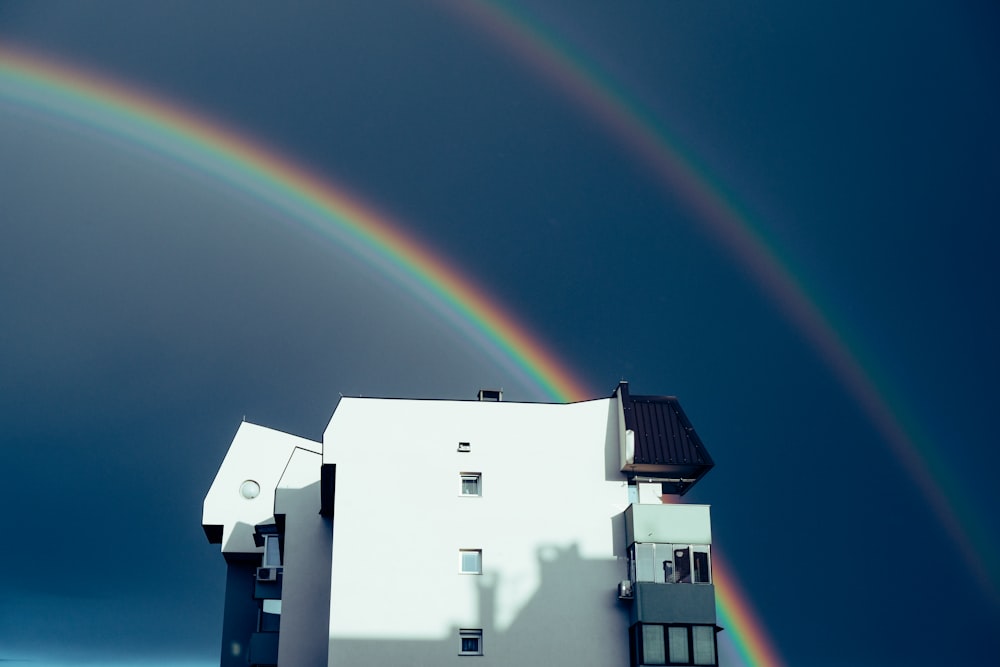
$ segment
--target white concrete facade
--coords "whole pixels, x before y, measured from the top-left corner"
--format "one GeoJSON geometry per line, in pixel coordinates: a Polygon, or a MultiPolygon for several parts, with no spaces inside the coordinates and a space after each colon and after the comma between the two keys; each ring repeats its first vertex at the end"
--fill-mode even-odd
{"type": "MultiPolygon", "coordinates": [[[[633,644],[630,659],[630,627],[644,620],[616,592],[619,581],[630,577],[629,543],[661,540],[654,532],[705,545],[711,541],[707,506],[681,506],[672,515],[626,511],[639,494],[622,469],[623,429],[621,399],[616,397],[569,404],[536,404],[507,402],[342,398],[326,430],[322,445],[250,424],[242,425],[205,502],[204,522],[209,539],[220,537],[237,593],[263,549],[253,541],[255,531],[279,530],[283,547],[280,635],[276,660],[281,667],[366,664],[500,666],[584,665],[619,666],[642,663],[633,644]],[[258,497],[249,500],[240,492],[247,480],[261,485],[258,497]],[[326,501],[320,478],[335,468],[335,482],[326,501]],[[675,527],[664,532],[664,520],[675,527]]],[[[249,642],[240,638],[237,621],[225,623],[222,665],[271,664],[243,649],[270,636],[257,631],[249,642]]],[[[236,594],[227,590],[227,617],[248,613],[236,594]]],[[[263,598],[274,596],[257,582],[255,590],[263,598]]]]}
{"type": "Polygon", "coordinates": [[[626,480],[618,471],[608,480],[606,461],[608,438],[613,436],[617,455],[617,409],[610,399],[563,405],[475,402],[343,399],[325,434],[324,462],[338,465],[330,622],[330,664],[445,664],[470,660],[458,654],[460,629],[483,629],[482,666],[519,664],[628,664],[627,621],[613,592],[625,572],[623,539],[615,543],[613,524],[627,506],[626,480]],[[464,548],[482,551],[482,575],[460,574],[459,552],[464,548]],[[481,473],[482,496],[460,496],[461,473],[481,473]],[[469,443],[469,452],[459,452],[459,443],[469,443]]]}

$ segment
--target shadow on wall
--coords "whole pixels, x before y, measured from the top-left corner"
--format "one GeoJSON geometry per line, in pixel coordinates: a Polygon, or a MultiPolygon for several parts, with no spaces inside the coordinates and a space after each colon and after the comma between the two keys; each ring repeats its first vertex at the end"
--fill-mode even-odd
{"type": "MultiPolygon", "coordinates": [[[[384,638],[330,638],[329,665],[380,664],[404,664],[416,666],[436,667],[453,659],[457,661],[472,661],[469,666],[536,664],[584,664],[627,665],[629,660],[628,641],[628,610],[617,598],[616,585],[625,575],[625,563],[614,559],[582,559],[576,544],[565,547],[541,547],[536,555],[540,571],[540,586],[508,627],[501,629],[496,624],[499,576],[484,573],[477,584],[479,625],[474,627],[454,627],[444,638],[419,640],[384,638]],[[462,655],[463,631],[482,630],[482,656],[462,655]]],[[[348,600],[334,600],[333,604],[351,604],[348,600]]]]}

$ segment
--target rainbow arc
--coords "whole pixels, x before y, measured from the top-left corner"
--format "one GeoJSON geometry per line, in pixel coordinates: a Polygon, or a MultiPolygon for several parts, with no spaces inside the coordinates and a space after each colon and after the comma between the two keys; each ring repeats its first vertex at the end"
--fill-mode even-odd
{"type": "Polygon", "coordinates": [[[530,71],[543,77],[593,119],[627,152],[648,167],[654,179],[694,213],[701,228],[742,265],[764,293],[820,357],[848,395],[854,399],[925,498],[928,506],[947,532],[984,592],[1000,601],[999,551],[938,448],[916,425],[916,421],[877,377],[871,364],[862,363],[862,355],[848,343],[819,299],[808,291],[801,276],[791,270],[773,244],[769,244],[747,212],[689,156],[655,119],[582,55],[512,3],[499,0],[438,0],[438,4],[490,35],[508,54],[526,64],[530,71]]]}
{"type": "MultiPolygon", "coordinates": [[[[125,141],[189,169],[204,173],[270,207],[332,242],[346,247],[377,271],[383,272],[463,333],[506,370],[556,401],[582,401],[595,395],[539,339],[483,291],[384,212],[358,198],[345,187],[322,178],[279,153],[178,106],[97,75],[64,66],[35,55],[0,47],[0,101],[70,122],[118,141],[125,141]]],[[[722,556],[716,553],[713,567],[721,618],[728,637],[748,664],[764,667],[781,667],[781,660],[722,556]]]]}

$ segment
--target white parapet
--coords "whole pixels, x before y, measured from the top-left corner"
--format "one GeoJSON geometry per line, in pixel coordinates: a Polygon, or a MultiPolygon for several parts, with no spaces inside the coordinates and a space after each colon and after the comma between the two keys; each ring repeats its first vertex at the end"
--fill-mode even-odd
{"type": "Polygon", "coordinates": [[[710,505],[682,504],[631,504],[626,511],[626,540],[629,545],[635,542],[668,543],[711,544],[711,532],[710,505]]]}

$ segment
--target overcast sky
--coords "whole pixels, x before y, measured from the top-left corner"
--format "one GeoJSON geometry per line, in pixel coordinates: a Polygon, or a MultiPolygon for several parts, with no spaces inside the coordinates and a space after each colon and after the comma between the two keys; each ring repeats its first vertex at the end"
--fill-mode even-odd
{"type": "MultiPolygon", "coordinates": [[[[528,57],[456,0],[296,3],[0,2],[0,41],[151,93],[271,147],[388,212],[524,322],[600,397],[628,378],[634,393],[676,394],[718,465],[686,499],[713,504],[713,534],[788,666],[995,665],[1000,647],[1000,495],[995,423],[1000,355],[997,184],[1000,180],[1000,16],[991,2],[722,2],[714,0],[536,0],[530,3],[472,3],[511,12],[607,89],[693,165],[706,191],[736,208],[848,353],[838,360],[770,288],[687,190],[655,170],[655,162],[552,65],[528,57]],[[868,395],[849,383],[851,363],[860,369],[868,395]]],[[[241,419],[319,440],[340,395],[472,398],[480,387],[504,386],[507,400],[545,400],[544,393],[482,353],[479,345],[392,280],[339,245],[208,177],[141,148],[16,104],[0,89],[0,458],[7,523],[0,563],[8,573],[0,606],[0,657],[40,664],[217,662],[225,565],[200,528],[201,503],[241,419]]]]}

